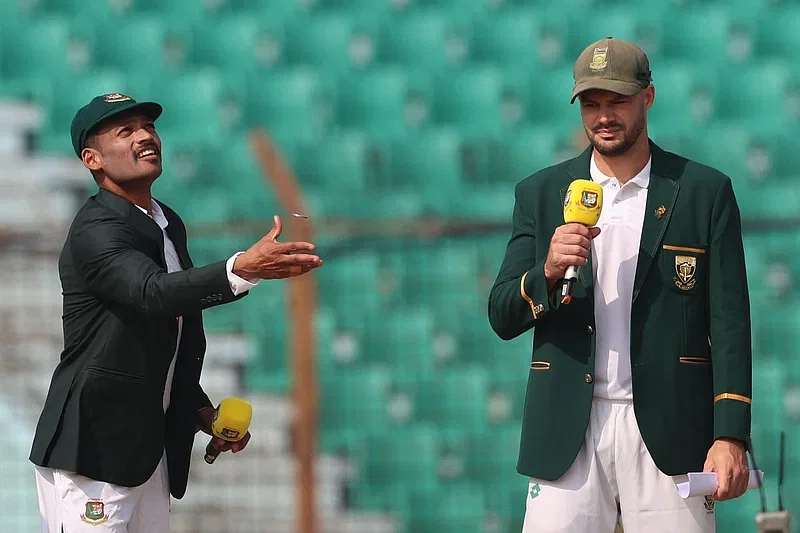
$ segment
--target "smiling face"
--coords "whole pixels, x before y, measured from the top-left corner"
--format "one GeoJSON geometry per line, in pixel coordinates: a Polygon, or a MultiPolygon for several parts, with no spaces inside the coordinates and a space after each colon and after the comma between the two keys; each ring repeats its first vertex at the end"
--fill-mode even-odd
{"type": "Polygon", "coordinates": [[[153,119],[135,109],[112,117],[102,123],[91,133],[81,154],[84,165],[91,171],[98,183],[107,178],[122,189],[130,187],[149,186],[159,177],[162,171],[161,150],[161,141],[156,131],[153,119]]]}
{"type": "Polygon", "coordinates": [[[646,127],[646,112],[652,105],[654,98],[654,87],[651,85],[632,96],[626,96],[608,91],[598,90],[588,90],[580,94],[579,98],[583,123],[588,139],[598,153],[608,157],[615,157],[626,153],[639,139],[646,127]]]}

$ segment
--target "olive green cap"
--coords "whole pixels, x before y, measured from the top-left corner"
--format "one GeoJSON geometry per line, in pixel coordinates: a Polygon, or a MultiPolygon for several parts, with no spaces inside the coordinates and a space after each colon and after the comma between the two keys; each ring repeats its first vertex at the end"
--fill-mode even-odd
{"type": "Polygon", "coordinates": [[[590,45],[581,53],[574,66],[573,75],[575,83],[572,94],[571,104],[581,92],[592,89],[605,90],[628,96],[634,95],[650,85],[652,78],[648,59],[643,50],[633,43],[624,40],[607,37],[590,45]]]}
{"type": "Polygon", "coordinates": [[[78,110],[71,124],[71,139],[75,153],[80,158],[89,133],[107,119],[122,112],[137,108],[154,121],[162,114],[162,106],[154,102],[139,102],[128,96],[118,93],[111,93],[94,97],[87,105],[78,110]]]}

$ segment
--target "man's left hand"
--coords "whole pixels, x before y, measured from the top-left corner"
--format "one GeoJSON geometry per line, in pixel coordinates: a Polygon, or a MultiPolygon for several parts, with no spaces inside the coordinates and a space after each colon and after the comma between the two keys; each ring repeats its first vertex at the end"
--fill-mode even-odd
{"type": "Polygon", "coordinates": [[[212,430],[213,417],[215,412],[214,407],[206,407],[197,411],[197,428],[213,438],[213,442],[212,446],[220,452],[232,451],[234,453],[241,451],[246,447],[251,437],[249,430],[243,438],[235,442],[229,442],[214,436],[212,430]]]}
{"type": "Polygon", "coordinates": [[[718,488],[711,497],[718,501],[724,501],[739,498],[747,489],[749,481],[749,466],[746,454],[744,443],[734,439],[721,438],[716,440],[708,452],[704,467],[704,472],[717,472],[718,488]]]}

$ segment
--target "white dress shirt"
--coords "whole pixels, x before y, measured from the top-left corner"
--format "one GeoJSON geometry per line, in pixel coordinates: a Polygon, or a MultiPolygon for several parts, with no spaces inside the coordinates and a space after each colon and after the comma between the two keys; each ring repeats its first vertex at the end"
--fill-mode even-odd
{"type": "MultiPolygon", "coordinates": [[[[164,241],[164,250],[165,260],[168,273],[182,270],[177,252],[166,231],[168,222],[162,210],[157,202],[151,199],[151,212],[149,213],[144,208],[136,206],[143,212],[153,219],[161,229],[164,241]]],[[[176,317],[178,324],[178,330],[176,348],[171,361],[166,379],[163,400],[163,408],[165,413],[169,406],[174,371],[181,338],[183,321],[181,317],[176,317]]],[[[243,252],[238,252],[229,258],[226,264],[229,283],[234,296],[244,292],[257,285],[259,280],[252,283],[233,274],[232,269],[235,258],[243,252]]]]}
{"type": "Polygon", "coordinates": [[[603,185],[603,204],[598,226],[602,232],[593,241],[591,248],[594,283],[594,309],[596,337],[594,395],[603,398],[617,400],[632,400],[632,388],[630,350],[630,331],[633,288],[647,198],[647,192],[650,178],[651,160],[637,175],[621,186],[617,178],[604,175],[597,166],[593,154],[590,165],[591,179],[603,185]]]}

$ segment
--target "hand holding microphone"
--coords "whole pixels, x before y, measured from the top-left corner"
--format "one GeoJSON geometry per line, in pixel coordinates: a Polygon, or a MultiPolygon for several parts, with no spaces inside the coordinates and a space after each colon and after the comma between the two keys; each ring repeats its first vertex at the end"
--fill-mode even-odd
{"type": "Polygon", "coordinates": [[[579,267],[587,263],[590,251],[591,242],[601,231],[596,227],[602,208],[602,186],[596,182],[581,179],[573,181],[568,188],[564,201],[564,216],[565,224],[557,228],[553,236],[545,266],[545,275],[551,285],[563,280],[561,292],[561,304],[567,304],[571,302],[572,291],[578,276],[579,267]]]}
{"type": "Polygon", "coordinates": [[[204,460],[209,464],[213,464],[220,452],[231,449],[235,452],[244,448],[251,437],[248,431],[252,416],[252,406],[247,402],[238,398],[227,398],[220,403],[217,409],[213,411],[213,417],[210,421],[210,428],[203,429],[213,437],[207,445],[204,460]]]}

